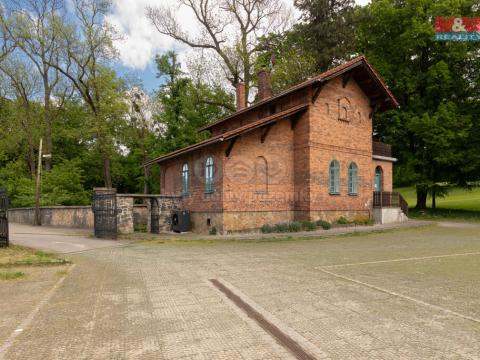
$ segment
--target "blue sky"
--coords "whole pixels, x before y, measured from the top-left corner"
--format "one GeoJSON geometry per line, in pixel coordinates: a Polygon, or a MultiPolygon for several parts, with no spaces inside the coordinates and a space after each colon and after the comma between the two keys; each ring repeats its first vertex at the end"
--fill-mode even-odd
{"type": "MultiPolygon", "coordinates": [[[[112,12],[107,16],[107,21],[115,27],[123,39],[114,43],[119,52],[119,59],[114,67],[121,76],[134,75],[142,80],[144,87],[147,91],[157,90],[161,82],[156,76],[155,55],[164,53],[169,50],[176,50],[180,56],[180,61],[185,62],[185,58],[190,50],[186,47],[179,44],[172,39],[159,33],[150,22],[145,14],[147,6],[163,6],[174,7],[180,2],[177,0],[112,0],[112,12]]],[[[199,32],[192,13],[184,7],[176,9],[175,14],[186,33],[193,34],[199,32]]],[[[293,8],[293,0],[280,0],[288,7],[293,8]]],[[[369,0],[356,0],[357,4],[365,5],[369,0]]]]}

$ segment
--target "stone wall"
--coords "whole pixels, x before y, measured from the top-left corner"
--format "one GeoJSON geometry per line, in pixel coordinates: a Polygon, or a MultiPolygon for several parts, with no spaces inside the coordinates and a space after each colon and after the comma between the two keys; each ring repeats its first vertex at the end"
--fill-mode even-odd
{"type": "MultiPolygon", "coordinates": [[[[43,225],[52,226],[93,229],[94,220],[93,219],[93,214],[91,206],[54,206],[50,207],[41,207],[41,221],[43,225]]],[[[34,224],[35,214],[35,208],[13,208],[8,210],[9,221],[11,222],[27,224],[34,224]]]]}
{"type": "MultiPolygon", "coordinates": [[[[171,223],[170,219],[171,215],[171,211],[175,209],[181,209],[181,197],[177,196],[159,195],[151,198],[148,204],[148,209],[147,213],[151,214],[156,211],[158,215],[159,219],[159,232],[167,232],[171,231],[171,223]]],[[[148,216],[147,221],[147,231],[150,232],[152,231],[151,221],[152,216],[148,216]]]]}
{"type": "Polygon", "coordinates": [[[134,232],[134,199],[132,196],[124,195],[117,194],[117,225],[118,233],[123,234],[129,234],[134,232]]]}
{"type": "Polygon", "coordinates": [[[147,205],[141,204],[135,204],[133,208],[133,216],[134,226],[147,226],[149,215],[149,210],[147,205]]]}

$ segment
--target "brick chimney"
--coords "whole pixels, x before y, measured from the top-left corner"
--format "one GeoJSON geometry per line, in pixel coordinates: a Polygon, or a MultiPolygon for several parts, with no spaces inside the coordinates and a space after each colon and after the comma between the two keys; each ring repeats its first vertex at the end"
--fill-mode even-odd
{"type": "Polygon", "coordinates": [[[263,67],[258,73],[258,91],[257,100],[260,101],[270,97],[273,95],[272,88],[270,80],[270,73],[263,67]]]}
{"type": "Polygon", "coordinates": [[[236,107],[237,111],[241,110],[245,108],[245,101],[246,103],[245,95],[245,83],[244,83],[240,81],[236,83],[236,107]]]}

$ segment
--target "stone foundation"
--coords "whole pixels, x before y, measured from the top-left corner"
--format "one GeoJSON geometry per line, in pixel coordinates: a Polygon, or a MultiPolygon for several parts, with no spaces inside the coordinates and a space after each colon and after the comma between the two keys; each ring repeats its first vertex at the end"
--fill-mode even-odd
{"type": "Polygon", "coordinates": [[[224,212],[220,211],[214,212],[191,212],[192,227],[192,231],[198,233],[208,234],[214,226],[217,230],[217,234],[222,234],[242,232],[253,232],[257,231],[265,224],[273,225],[279,223],[308,220],[313,221],[322,219],[330,222],[334,222],[343,216],[350,220],[357,218],[371,218],[372,214],[369,210],[330,210],[312,211],[290,210],[288,211],[246,211],[240,212],[228,211],[224,212]],[[210,224],[208,225],[208,219],[210,224]]]}
{"type": "Polygon", "coordinates": [[[215,227],[217,234],[222,234],[224,231],[224,213],[220,211],[211,211],[209,212],[190,212],[191,221],[192,227],[192,232],[204,234],[208,234],[215,227]]]}

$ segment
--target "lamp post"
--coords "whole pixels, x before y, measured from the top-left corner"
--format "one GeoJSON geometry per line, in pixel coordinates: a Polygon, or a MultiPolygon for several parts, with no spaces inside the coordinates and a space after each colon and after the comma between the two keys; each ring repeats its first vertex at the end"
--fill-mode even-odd
{"type": "Polygon", "coordinates": [[[41,226],[41,214],[40,209],[41,189],[41,180],[42,162],[42,158],[51,158],[51,154],[42,154],[42,152],[43,138],[40,138],[38,155],[37,174],[36,180],[35,203],[35,225],[40,226],[41,226]]]}

